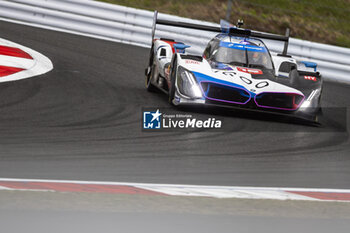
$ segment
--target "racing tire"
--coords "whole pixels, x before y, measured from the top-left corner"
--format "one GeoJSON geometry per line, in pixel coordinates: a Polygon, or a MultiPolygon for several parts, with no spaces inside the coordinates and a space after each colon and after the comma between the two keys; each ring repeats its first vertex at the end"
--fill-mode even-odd
{"type": "Polygon", "coordinates": [[[175,88],[176,76],[176,71],[177,65],[176,54],[173,59],[172,65],[171,68],[170,75],[171,83],[169,91],[168,100],[169,104],[174,105],[173,101],[175,96],[175,92],[176,86],[175,88]]]}
{"type": "Polygon", "coordinates": [[[157,89],[154,85],[153,83],[152,85],[152,79],[154,78],[155,66],[156,65],[152,65],[150,73],[147,77],[146,75],[146,87],[147,91],[151,92],[155,92],[157,89]]]}
{"type": "Polygon", "coordinates": [[[289,78],[290,84],[292,87],[298,87],[300,85],[299,74],[297,70],[298,69],[292,69],[289,74],[289,78]]]}
{"type": "Polygon", "coordinates": [[[149,65],[147,69],[146,70],[146,76],[145,83],[147,91],[151,92],[155,92],[157,90],[155,86],[152,83],[152,79],[154,75],[155,69],[154,60],[153,45],[152,45],[150,54],[149,65]],[[148,70],[149,69],[151,70],[148,70]]]}

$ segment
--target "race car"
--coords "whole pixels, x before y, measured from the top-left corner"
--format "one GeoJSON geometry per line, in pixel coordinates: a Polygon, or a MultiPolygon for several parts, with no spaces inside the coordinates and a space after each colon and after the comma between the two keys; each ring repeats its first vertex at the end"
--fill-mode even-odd
{"type": "Polygon", "coordinates": [[[321,76],[317,69],[317,64],[303,61],[299,62],[291,56],[287,55],[289,36],[289,29],[284,36],[258,32],[242,28],[238,26],[226,28],[200,25],[182,22],[177,22],[158,19],[155,11],[152,34],[152,44],[148,66],[145,71],[146,79],[146,87],[148,91],[161,90],[168,95],[169,103],[175,106],[193,104],[212,105],[271,112],[296,116],[317,122],[317,116],[321,112],[320,103],[322,88],[322,81],[321,76]],[[154,39],[157,24],[218,32],[216,36],[210,41],[201,56],[189,54],[185,50],[191,46],[166,38],[154,39]],[[284,43],[284,51],[280,54],[272,55],[262,39],[276,40],[284,43]]]}

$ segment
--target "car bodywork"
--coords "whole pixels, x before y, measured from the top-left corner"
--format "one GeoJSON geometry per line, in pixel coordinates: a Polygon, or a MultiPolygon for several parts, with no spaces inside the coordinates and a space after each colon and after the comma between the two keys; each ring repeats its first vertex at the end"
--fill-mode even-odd
{"type": "Polygon", "coordinates": [[[168,94],[170,103],[174,105],[196,104],[213,105],[271,112],[292,115],[309,119],[316,121],[317,115],[320,111],[320,101],[322,89],[322,82],[321,75],[316,71],[317,65],[309,62],[298,62],[292,57],[287,54],[288,41],[290,37],[259,33],[253,33],[249,30],[237,28],[230,28],[222,33],[223,29],[170,21],[158,20],[155,12],[152,45],[149,62],[146,72],[146,85],[149,90],[159,89],[168,94]],[[173,26],[182,26],[195,29],[201,29],[220,32],[209,43],[201,56],[187,54],[185,49],[190,46],[166,38],[154,39],[154,31],[157,23],[173,26]],[[272,55],[264,43],[260,38],[279,40],[286,44],[282,54],[272,55]]]}

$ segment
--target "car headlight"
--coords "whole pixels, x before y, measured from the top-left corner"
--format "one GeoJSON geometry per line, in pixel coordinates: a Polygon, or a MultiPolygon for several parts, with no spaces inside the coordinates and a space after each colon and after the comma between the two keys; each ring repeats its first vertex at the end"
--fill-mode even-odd
{"type": "Polygon", "coordinates": [[[300,109],[304,110],[305,109],[309,108],[311,105],[312,104],[311,101],[305,100],[300,107],[300,109]]]}
{"type": "Polygon", "coordinates": [[[321,92],[317,89],[311,92],[308,98],[304,100],[304,101],[300,107],[299,109],[303,111],[308,111],[317,107],[317,100],[319,97],[320,93],[321,92]]]}
{"type": "Polygon", "coordinates": [[[180,66],[178,67],[177,80],[177,86],[181,94],[193,98],[201,98],[202,96],[202,92],[197,82],[193,73],[184,68],[180,66]]]}

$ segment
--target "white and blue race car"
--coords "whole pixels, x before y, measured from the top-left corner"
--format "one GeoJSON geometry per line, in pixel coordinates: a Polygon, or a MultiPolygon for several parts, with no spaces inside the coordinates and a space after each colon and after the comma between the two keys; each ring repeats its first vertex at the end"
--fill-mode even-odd
{"type": "Polygon", "coordinates": [[[155,13],[152,38],[152,46],[148,66],[145,71],[146,77],[146,86],[149,91],[160,90],[168,94],[169,102],[174,105],[196,104],[213,105],[243,108],[252,110],[265,111],[298,116],[315,121],[320,110],[320,101],[322,89],[322,79],[315,63],[305,62],[300,63],[287,54],[289,35],[283,36],[256,32],[236,27],[227,28],[215,27],[163,20],[157,19],[157,13],[155,13]],[[186,48],[191,47],[175,40],[161,38],[154,39],[156,24],[182,27],[219,32],[209,43],[201,56],[186,54],[186,48]],[[272,56],[262,39],[266,39],[282,41],[285,45],[283,53],[272,56]],[[304,70],[298,69],[301,63],[304,70]]]}

